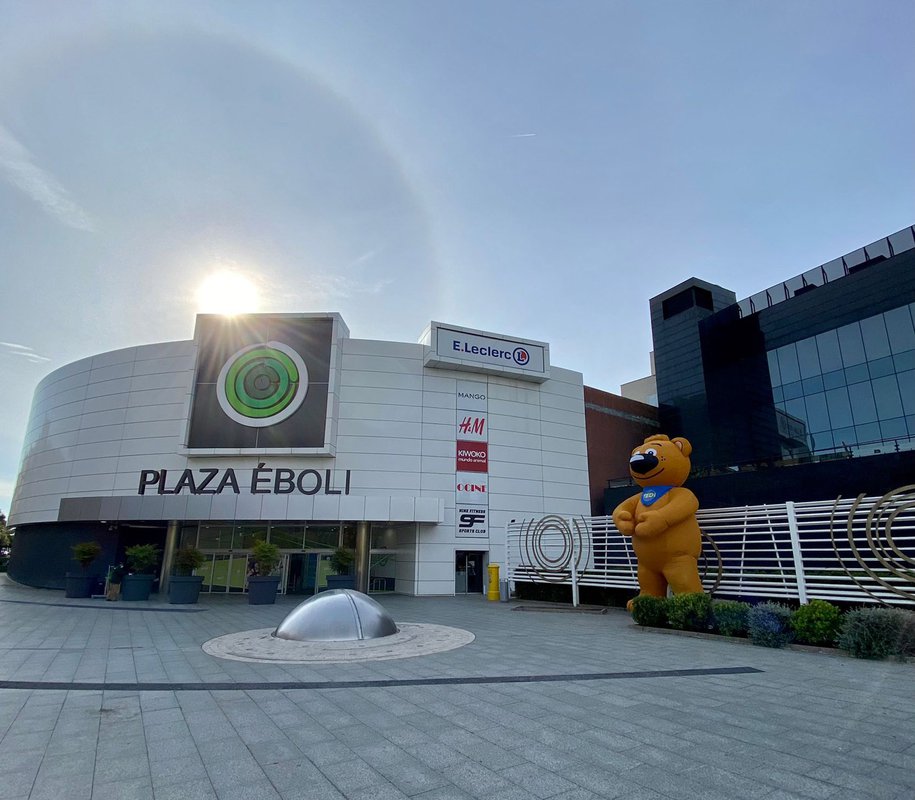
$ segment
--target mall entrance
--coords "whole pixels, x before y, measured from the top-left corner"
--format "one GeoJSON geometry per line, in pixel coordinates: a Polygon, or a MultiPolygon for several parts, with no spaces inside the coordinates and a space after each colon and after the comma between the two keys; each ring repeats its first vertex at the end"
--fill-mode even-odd
{"type": "Polygon", "coordinates": [[[284,565],[285,583],[285,593],[299,595],[313,595],[322,590],[327,588],[327,576],[334,574],[331,564],[331,552],[307,552],[305,553],[290,553],[285,556],[286,561],[284,565]]]}
{"type": "Polygon", "coordinates": [[[482,594],[483,588],[484,558],[487,551],[456,551],[455,558],[455,594],[482,594]]]}

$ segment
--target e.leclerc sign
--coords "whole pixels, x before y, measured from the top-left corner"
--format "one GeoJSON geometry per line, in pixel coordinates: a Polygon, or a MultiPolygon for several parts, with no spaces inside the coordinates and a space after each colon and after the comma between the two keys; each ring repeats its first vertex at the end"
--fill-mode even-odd
{"type": "Polygon", "coordinates": [[[549,379],[549,344],[532,340],[509,338],[496,334],[432,322],[428,342],[430,350],[425,359],[426,366],[494,373],[534,381],[541,382],[549,379]]]}

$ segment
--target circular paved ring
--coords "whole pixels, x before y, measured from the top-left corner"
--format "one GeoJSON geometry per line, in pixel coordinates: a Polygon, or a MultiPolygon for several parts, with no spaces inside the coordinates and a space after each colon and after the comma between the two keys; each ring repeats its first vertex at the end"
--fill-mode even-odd
{"type": "Polygon", "coordinates": [[[271,341],[252,345],[241,349],[228,358],[220,370],[216,386],[218,402],[224,413],[232,420],[248,427],[264,427],[277,424],[295,413],[304,401],[308,388],[308,375],[305,363],[297,352],[283,343],[271,341]]]}
{"type": "Polygon", "coordinates": [[[202,649],[210,655],[225,659],[248,662],[284,664],[339,663],[397,659],[429,655],[455,649],[471,643],[476,637],[471,632],[447,626],[423,623],[397,623],[398,633],[376,639],[333,642],[309,642],[280,639],[272,635],[275,628],[256,629],[217,637],[204,643],[202,649]]]}

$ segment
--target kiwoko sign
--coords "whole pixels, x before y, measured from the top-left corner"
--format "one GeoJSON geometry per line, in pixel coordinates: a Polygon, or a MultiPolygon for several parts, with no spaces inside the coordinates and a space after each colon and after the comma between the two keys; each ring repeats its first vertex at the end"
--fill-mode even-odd
{"type": "Polygon", "coordinates": [[[425,366],[498,374],[531,381],[542,382],[549,378],[549,345],[543,342],[505,337],[500,335],[432,322],[425,342],[431,347],[424,360],[425,366]]]}

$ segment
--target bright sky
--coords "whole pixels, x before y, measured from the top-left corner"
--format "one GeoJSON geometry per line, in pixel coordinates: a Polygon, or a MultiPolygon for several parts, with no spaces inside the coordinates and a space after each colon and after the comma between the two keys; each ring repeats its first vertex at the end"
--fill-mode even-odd
{"type": "Polygon", "coordinates": [[[0,358],[5,386],[0,439],[0,509],[8,511],[34,386],[47,372],[81,357],[132,345],[192,337],[195,314],[215,290],[199,291],[212,274],[225,270],[264,311],[340,311],[355,337],[414,342],[431,319],[548,341],[555,365],[582,371],[587,384],[610,391],[648,372],[648,298],[693,275],[726,286],[743,297],[915,222],[915,5],[909,0],[740,2],[608,0],[328,0],[187,2],[0,0],[0,358]]]}

